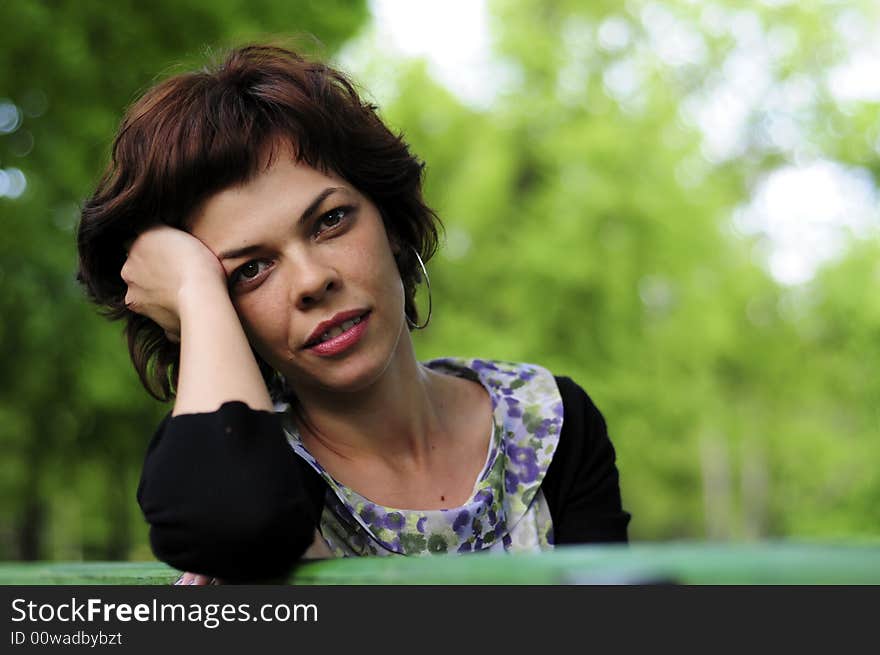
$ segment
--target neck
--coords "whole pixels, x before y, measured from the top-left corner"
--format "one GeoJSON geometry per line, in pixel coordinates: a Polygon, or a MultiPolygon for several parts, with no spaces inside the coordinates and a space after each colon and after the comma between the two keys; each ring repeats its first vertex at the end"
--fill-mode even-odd
{"type": "Polygon", "coordinates": [[[318,458],[323,453],[350,460],[361,458],[382,460],[395,469],[418,469],[429,467],[432,446],[447,432],[443,417],[446,413],[443,376],[422,366],[417,362],[409,333],[399,340],[397,351],[388,367],[374,383],[360,391],[341,394],[312,389],[296,389],[300,410],[298,425],[304,445],[318,458]]]}

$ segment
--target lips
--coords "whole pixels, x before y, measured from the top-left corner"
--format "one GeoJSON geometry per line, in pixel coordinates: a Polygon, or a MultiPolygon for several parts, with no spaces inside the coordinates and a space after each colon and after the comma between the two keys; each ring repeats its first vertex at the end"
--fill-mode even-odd
{"type": "Polygon", "coordinates": [[[310,348],[328,340],[333,339],[356,325],[370,313],[369,310],[361,309],[343,311],[335,315],[331,319],[322,322],[314,329],[302,348],[310,348]]]}
{"type": "Polygon", "coordinates": [[[371,314],[367,313],[363,318],[356,323],[351,319],[341,324],[344,326],[351,325],[345,332],[339,327],[332,329],[329,336],[325,339],[307,349],[309,353],[321,357],[337,357],[346,354],[358,344],[367,331],[370,322],[371,314]]]}

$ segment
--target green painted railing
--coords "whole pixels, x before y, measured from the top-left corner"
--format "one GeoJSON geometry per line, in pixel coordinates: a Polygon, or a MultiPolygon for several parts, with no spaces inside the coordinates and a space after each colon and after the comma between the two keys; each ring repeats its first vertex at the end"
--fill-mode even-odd
{"type": "MultiPolygon", "coordinates": [[[[302,563],[290,577],[289,583],[298,585],[381,584],[401,585],[568,584],[880,584],[880,544],[837,544],[786,542],[747,544],[716,544],[689,542],[638,543],[627,546],[591,546],[563,547],[542,554],[474,554],[460,557],[442,556],[423,558],[356,558],[341,560],[313,560],[302,563]]],[[[0,562],[0,585],[165,585],[173,582],[180,573],[164,564],[151,562],[66,562],[24,563],[0,562]]]]}

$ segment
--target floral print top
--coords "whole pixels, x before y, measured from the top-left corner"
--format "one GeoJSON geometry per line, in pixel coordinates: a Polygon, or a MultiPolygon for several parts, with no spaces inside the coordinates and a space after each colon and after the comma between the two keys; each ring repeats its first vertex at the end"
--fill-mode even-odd
{"type": "Polygon", "coordinates": [[[444,358],[424,362],[430,369],[478,381],[488,390],[493,408],[493,433],[486,462],[467,503],[457,508],[433,510],[399,509],[378,505],[335,480],[305,448],[289,413],[282,417],[287,438],[294,451],[318,472],[328,486],[318,530],[334,556],[422,555],[479,551],[536,551],[553,548],[553,529],[549,510],[540,486],[557,446],[563,419],[562,399],[552,373],[540,366],[476,359],[444,358]]]}

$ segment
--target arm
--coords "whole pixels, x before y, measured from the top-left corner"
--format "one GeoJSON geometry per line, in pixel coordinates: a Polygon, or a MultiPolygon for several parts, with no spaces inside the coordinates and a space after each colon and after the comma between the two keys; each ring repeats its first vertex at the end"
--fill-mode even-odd
{"type": "Polygon", "coordinates": [[[180,367],[173,415],[214,411],[224,402],[241,401],[254,409],[272,411],[272,404],[252,351],[227,290],[225,272],[214,254],[196,238],[180,230],[165,225],[145,231],[133,243],[120,275],[129,287],[125,302],[129,309],[149,317],[162,327],[170,339],[181,342],[180,367]]]}
{"type": "Polygon", "coordinates": [[[255,359],[227,291],[224,272],[217,258],[199,241],[183,231],[163,226],[143,232],[133,244],[121,275],[128,285],[126,301],[131,310],[150,317],[181,345],[180,368],[174,410],[159,427],[147,451],[137,499],[151,528],[149,540],[157,557],[175,567],[231,581],[282,576],[309,545],[317,518],[312,495],[306,491],[303,473],[285,439],[255,359]]]}
{"type": "Polygon", "coordinates": [[[564,410],[563,424],[560,440],[542,487],[548,502],[553,522],[555,544],[565,544],[596,542],[626,542],[630,514],[622,509],[620,490],[614,448],[608,436],[604,418],[586,393],[568,377],[556,377],[563,400],[564,410]]]}
{"type": "Polygon", "coordinates": [[[175,568],[216,577],[228,582],[282,579],[311,543],[319,515],[323,493],[320,479],[303,465],[287,443],[278,419],[272,412],[254,411],[241,402],[225,403],[217,412],[169,416],[160,426],[148,447],[137,498],[150,527],[150,543],[157,557],[175,568]]]}

